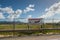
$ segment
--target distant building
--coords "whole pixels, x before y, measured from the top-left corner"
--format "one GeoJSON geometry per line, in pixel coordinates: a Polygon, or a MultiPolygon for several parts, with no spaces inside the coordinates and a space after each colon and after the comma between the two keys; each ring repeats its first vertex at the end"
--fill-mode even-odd
{"type": "Polygon", "coordinates": [[[42,24],[43,22],[43,18],[29,18],[28,21],[29,23],[34,24],[42,24]]]}

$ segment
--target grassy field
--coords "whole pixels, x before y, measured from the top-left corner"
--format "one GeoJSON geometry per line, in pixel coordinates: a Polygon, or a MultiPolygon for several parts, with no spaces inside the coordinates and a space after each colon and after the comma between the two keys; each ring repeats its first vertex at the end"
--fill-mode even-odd
{"type": "MultiPolygon", "coordinates": [[[[24,30],[28,29],[28,25],[29,27],[29,29],[33,29],[34,30],[42,28],[60,28],[60,24],[54,24],[48,23],[50,24],[42,24],[44,25],[37,24],[39,25],[35,24],[15,24],[15,30],[24,30]]],[[[0,30],[13,30],[14,26],[13,24],[0,24],[0,30]]],[[[43,32],[41,33],[48,34],[60,34],[60,30],[43,30],[43,32]]],[[[13,32],[0,32],[0,35],[13,35],[13,32]]],[[[29,33],[25,33],[15,32],[15,35],[24,35],[29,33]]],[[[30,33],[33,34],[38,34],[42,32],[33,32],[35,33],[30,33]]]]}
{"type": "MultiPolygon", "coordinates": [[[[27,29],[29,25],[29,28],[34,29],[45,28],[60,28],[60,24],[41,24],[43,25],[37,24],[39,25],[35,24],[15,24],[15,29],[27,29]]],[[[0,24],[0,30],[7,29],[8,30],[9,29],[13,29],[14,25],[12,24],[0,24]]]]}
{"type": "MultiPolygon", "coordinates": [[[[29,24],[30,25],[26,24],[16,24],[15,27],[16,31],[18,28],[18,30],[22,29],[23,30],[28,28],[28,25],[30,29],[37,29],[41,28],[41,25],[34,24],[36,25],[32,24],[33,25],[29,24]]],[[[8,30],[9,30],[13,29],[14,25],[12,24],[0,24],[0,30],[5,30],[3,29],[8,30]]]]}

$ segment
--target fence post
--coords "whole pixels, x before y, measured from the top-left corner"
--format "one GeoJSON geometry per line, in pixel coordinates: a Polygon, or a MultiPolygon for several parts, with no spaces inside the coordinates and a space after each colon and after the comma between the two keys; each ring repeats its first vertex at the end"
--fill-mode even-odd
{"type": "Polygon", "coordinates": [[[27,23],[28,29],[29,31],[29,23],[27,23]]]}

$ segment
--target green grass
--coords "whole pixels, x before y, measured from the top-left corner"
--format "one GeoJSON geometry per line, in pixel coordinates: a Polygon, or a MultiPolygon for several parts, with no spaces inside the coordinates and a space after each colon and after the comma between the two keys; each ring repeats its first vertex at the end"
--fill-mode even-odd
{"type": "Polygon", "coordinates": [[[0,30],[4,30],[5,29],[10,30],[8,29],[13,29],[13,25],[11,24],[0,24],[0,30]]]}
{"type": "MultiPolygon", "coordinates": [[[[15,27],[15,29],[27,29],[29,25],[30,30],[31,29],[37,29],[41,28],[41,25],[31,24],[33,25],[29,24],[30,25],[24,24],[16,24],[15,27]]],[[[13,24],[0,24],[0,30],[7,29],[5,30],[13,29],[13,24]]]]}
{"type": "MultiPolygon", "coordinates": [[[[60,25],[58,24],[42,24],[44,25],[37,24],[39,25],[35,24],[28,24],[30,25],[24,24],[16,24],[15,27],[16,31],[17,30],[23,29],[21,30],[26,29],[27,29],[29,25],[29,28],[35,30],[35,29],[46,28],[60,28],[60,25]]],[[[13,29],[13,24],[0,24],[0,30],[9,30],[13,29]]],[[[56,33],[60,34],[60,30],[43,30],[43,32],[41,33],[47,34],[48,33],[52,33],[56,34],[56,33]]],[[[38,34],[42,32],[37,32],[25,33],[15,32],[15,35],[19,35],[17,36],[21,35],[19,36],[27,34],[27,35],[34,34],[38,34]]],[[[13,32],[0,32],[0,35],[13,35],[13,32]]]]}
{"type": "MultiPolygon", "coordinates": [[[[35,29],[46,28],[60,28],[60,25],[54,24],[47,24],[41,25],[37,24],[39,25],[35,24],[28,24],[30,25],[24,24],[16,24],[15,27],[15,29],[27,29],[29,25],[30,30],[31,29],[35,29]]],[[[13,24],[0,24],[0,30],[2,30],[7,29],[5,30],[13,29],[13,24]]]]}
{"type": "Polygon", "coordinates": [[[27,24],[16,24],[15,27],[15,29],[20,29],[18,30],[23,29],[21,30],[26,29],[28,28],[27,24]]]}

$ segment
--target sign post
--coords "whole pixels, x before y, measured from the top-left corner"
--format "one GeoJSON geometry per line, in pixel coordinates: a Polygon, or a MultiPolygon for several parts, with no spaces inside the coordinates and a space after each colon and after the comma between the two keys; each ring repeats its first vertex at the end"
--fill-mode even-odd
{"type": "Polygon", "coordinates": [[[28,24],[40,25],[39,29],[42,28],[43,20],[43,18],[29,18],[28,20],[28,24]]]}

